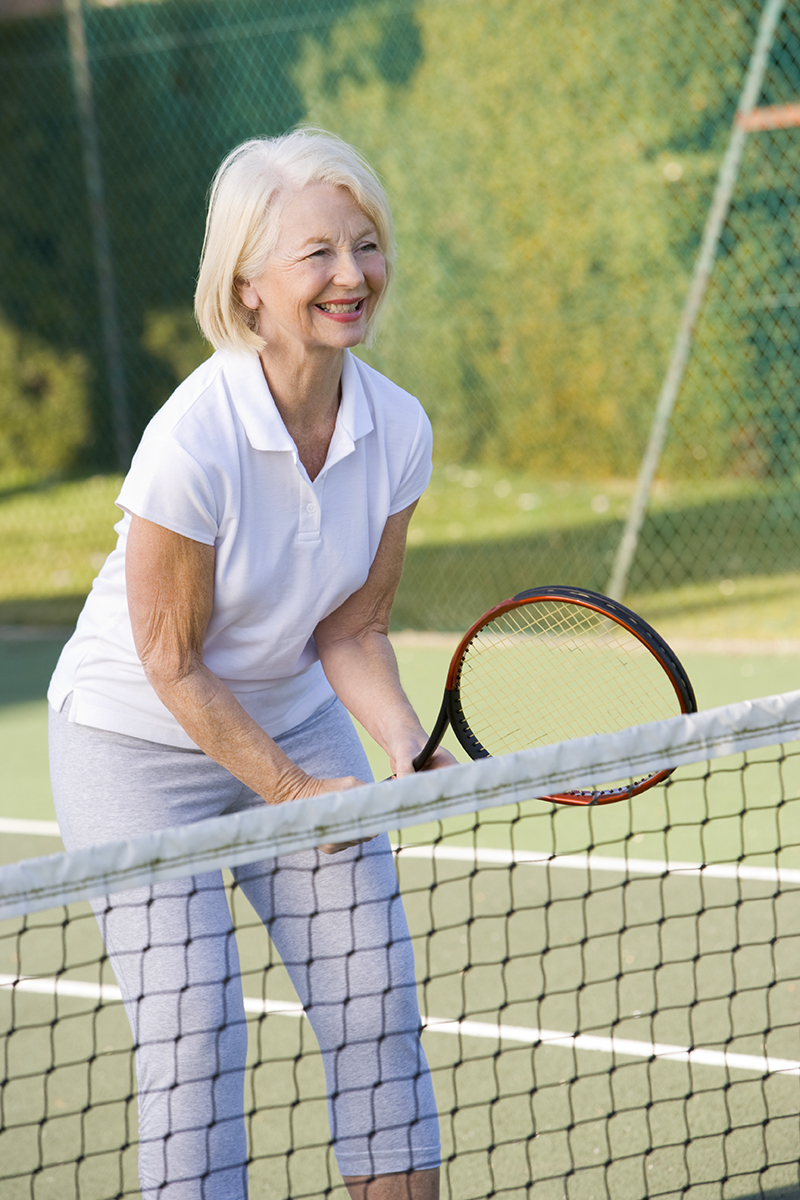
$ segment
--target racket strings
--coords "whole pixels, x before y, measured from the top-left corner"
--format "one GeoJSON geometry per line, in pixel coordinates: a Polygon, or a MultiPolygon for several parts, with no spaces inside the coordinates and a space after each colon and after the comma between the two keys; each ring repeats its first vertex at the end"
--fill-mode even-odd
{"type": "Polygon", "coordinates": [[[518,606],[479,629],[464,653],[459,681],[462,710],[471,729],[491,755],[594,733],[608,732],[675,714],[681,710],[672,683],[659,659],[620,623],[585,606],[552,600],[518,606]]]}

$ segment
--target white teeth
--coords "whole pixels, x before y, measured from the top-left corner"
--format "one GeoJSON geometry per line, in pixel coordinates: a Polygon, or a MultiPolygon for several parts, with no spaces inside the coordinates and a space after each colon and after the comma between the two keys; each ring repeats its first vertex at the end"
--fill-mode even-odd
{"type": "Polygon", "coordinates": [[[323,311],[334,313],[339,313],[354,312],[358,310],[361,300],[349,303],[322,303],[318,305],[323,311]]]}

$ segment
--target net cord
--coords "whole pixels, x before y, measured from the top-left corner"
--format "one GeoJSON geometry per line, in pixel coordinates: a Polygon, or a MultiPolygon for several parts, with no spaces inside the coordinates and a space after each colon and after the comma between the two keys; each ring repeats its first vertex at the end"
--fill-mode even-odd
{"type": "Polygon", "coordinates": [[[800,740],[800,690],[637,726],[612,734],[591,736],[330,794],[247,811],[82,850],[26,860],[0,869],[0,920],[198,872],[236,866],[337,841],[344,841],[512,803],[589,785],[593,778],[635,776],[800,740]]]}

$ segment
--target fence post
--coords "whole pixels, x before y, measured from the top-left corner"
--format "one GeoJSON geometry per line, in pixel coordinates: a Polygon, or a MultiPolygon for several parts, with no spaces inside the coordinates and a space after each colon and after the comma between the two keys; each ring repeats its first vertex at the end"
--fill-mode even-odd
{"type": "Polygon", "coordinates": [[[641,464],[633,499],[616,555],[607,591],[612,598],[622,599],[635,553],[653,480],[664,446],[671,416],[686,369],[696,324],[701,309],[738,174],[747,130],[743,118],[752,111],[758,99],[777,24],[782,14],[785,0],[767,0],[762,13],[756,40],[739,101],[726,152],[722,163],[668,368],[653,418],[647,447],[641,464]]]}
{"type": "Polygon", "coordinates": [[[79,119],[86,185],[87,189],[104,350],[108,377],[117,464],[121,471],[126,471],[132,455],[131,435],[126,383],[104,188],[83,9],[83,0],[64,0],[71,66],[79,119]]]}

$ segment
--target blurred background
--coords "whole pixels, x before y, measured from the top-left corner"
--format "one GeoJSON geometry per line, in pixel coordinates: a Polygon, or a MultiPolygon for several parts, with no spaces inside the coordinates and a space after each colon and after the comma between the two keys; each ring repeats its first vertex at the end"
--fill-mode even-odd
{"type": "Polygon", "coordinates": [[[246,137],[278,134],[303,121],[338,133],[359,147],[381,173],[394,205],[400,254],[397,286],[377,345],[363,356],[421,399],[435,425],[435,474],[415,520],[395,618],[398,629],[451,631],[465,628],[489,605],[522,588],[559,582],[608,591],[617,562],[616,592],[672,636],[779,640],[800,648],[799,363],[800,10],[747,0],[453,0],[363,3],[352,0],[173,0],[92,5],[70,0],[0,0],[0,626],[69,626],[111,545],[118,483],[144,425],[180,380],[210,352],[194,326],[191,305],[209,181],[224,153],[246,137]],[[684,314],[684,369],[676,376],[655,459],[638,484],[641,520],[632,523],[621,577],[619,547],[684,314]],[[685,305],[717,194],[717,228],[694,319],[686,325],[685,305]],[[755,117],[745,128],[734,120],[746,79],[756,68],[755,117]],[[719,174],[727,161],[728,191],[720,209],[719,174]],[[761,28],[761,67],[752,59],[761,28]]]}

